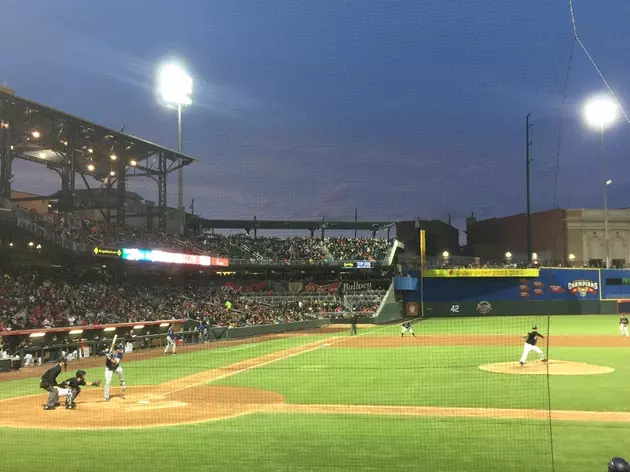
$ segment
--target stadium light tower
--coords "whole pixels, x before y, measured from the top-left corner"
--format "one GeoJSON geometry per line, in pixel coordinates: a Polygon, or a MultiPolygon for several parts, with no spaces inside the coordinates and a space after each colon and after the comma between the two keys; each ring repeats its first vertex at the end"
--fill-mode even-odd
{"type": "Polygon", "coordinates": [[[606,175],[606,159],[604,130],[614,124],[618,117],[619,111],[618,106],[612,99],[605,97],[600,97],[589,100],[584,107],[584,117],[587,123],[591,128],[599,130],[601,139],[602,163],[602,176],[604,199],[604,219],[605,241],[605,259],[606,269],[610,268],[610,247],[608,231],[608,219],[607,188],[610,182],[606,175]]]}
{"type": "MultiPolygon", "coordinates": [[[[183,151],[182,130],[182,107],[187,106],[192,104],[191,96],[193,83],[192,79],[182,67],[175,63],[166,63],[160,67],[158,78],[158,86],[160,95],[166,104],[177,109],[178,115],[178,151],[181,155],[183,151]]],[[[181,156],[178,161],[178,207],[180,215],[180,233],[183,234],[185,226],[185,210],[183,198],[183,170],[181,156]]]]}

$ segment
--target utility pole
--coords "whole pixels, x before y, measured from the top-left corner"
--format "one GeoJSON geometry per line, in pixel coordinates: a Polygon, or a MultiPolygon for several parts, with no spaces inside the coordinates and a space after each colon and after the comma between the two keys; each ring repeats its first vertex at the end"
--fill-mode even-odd
{"type": "Polygon", "coordinates": [[[191,214],[194,215],[194,209],[195,199],[192,199],[191,206],[191,214]]]}
{"type": "MultiPolygon", "coordinates": [[[[354,218],[355,224],[358,220],[358,208],[355,208],[355,211],[354,218]]],[[[354,236],[355,240],[357,237],[357,230],[355,226],[354,236]]]]}
{"type": "Polygon", "coordinates": [[[531,222],[531,207],[530,184],[530,165],[532,160],[530,151],[532,143],[530,139],[530,130],[533,126],[530,122],[530,117],[531,113],[528,113],[526,117],[526,208],[527,216],[526,214],[527,248],[527,257],[528,265],[531,265],[532,261],[532,245],[531,222]]]}

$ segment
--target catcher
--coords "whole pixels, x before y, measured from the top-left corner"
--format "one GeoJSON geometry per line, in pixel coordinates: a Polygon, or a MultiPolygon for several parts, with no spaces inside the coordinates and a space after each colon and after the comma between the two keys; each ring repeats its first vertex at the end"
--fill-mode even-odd
{"type": "MultiPolygon", "coordinates": [[[[65,409],[76,409],[75,400],[81,391],[81,386],[85,386],[88,385],[85,380],[86,372],[82,370],[78,370],[75,375],[75,376],[68,379],[59,384],[58,389],[59,396],[65,396],[65,409]]],[[[89,384],[91,386],[97,387],[101,384],[100,379],[89,384]]]]}

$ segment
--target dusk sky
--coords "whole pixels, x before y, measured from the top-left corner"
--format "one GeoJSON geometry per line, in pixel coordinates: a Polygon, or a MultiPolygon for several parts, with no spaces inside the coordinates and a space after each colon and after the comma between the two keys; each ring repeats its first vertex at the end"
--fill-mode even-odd
{"type": "MultiPolygon", "coordinates": [[[[533,210],[553,208],[556,154],[560,119],[564,116],[557,203],[562,207],[602,207],[599,137],[584,126],[580,110],[585,99],[606,89],[581,49],[576,48],[564,111],[562,101],[566,67],[573,40],[567,1],[531,0],[526,2],[442,0],[417,1],[343,0],[173,0],[88,2],[76,0],[30,1],[7,0],[2,6],[0,81],[22,96],[102,124],[175,149],[176,145],[176,114],[159,104],[154,91],[156,67],[167,58],[183,60],[194,79],[194,104],[184,114],[184,151],[200,160],[186,172],[186,205],[194,198],[196,212],[210,218],[308,219],[318,217],[351,219],[357,206],[360,219],[448,218],[463,229],[463,217],[474,211],[481,219],[525,211],[525,114],[532,112],[534,148],[532,169],[533,210]]],[[[630,98],[630,33],[626,32],[630,9],[628,0],[574,1],[579,34],[623,103],[630,98]]],[[[630,206],[625,189],[630,182],[628,155],[630,136],[628,123],[621,121],[607,133],[611,207],[630,206]]],[[[58,177],[40,165],[17,163],[14,189],[42,193],[58,190],[58,177]]],[[[157,200],[156,184],[149,180],[129,185],[147,199],[157,200]]],[[[176,206],[176,175],[170,181],[168,203],[176,206]]]]}

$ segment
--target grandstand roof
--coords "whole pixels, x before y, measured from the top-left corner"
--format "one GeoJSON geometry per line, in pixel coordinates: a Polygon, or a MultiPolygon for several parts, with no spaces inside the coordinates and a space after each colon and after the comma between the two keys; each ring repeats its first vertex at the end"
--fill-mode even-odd
{"type": "Polygon", "coordinates": [[[394,222],[380,221],[355,221],[297,220],[293,221],[285,220],[214,220],[199,218],[199,227],[209,229],[237,229],[250,230],[254,229],[269,230],[311,230],[315,231],[323,229],[334,230],[385,230],[394,225],[394,222]]]}
{"type": "Polygon", "coordinates": [[[104,127],[47,106],[17,96],[9,89],[0,86],[0,99],[11,101],[11,107],[9,123],[3,121],[0,126],[10,127],[11,145],[13,157],[38,163],[55,168],[62,168],[66,157],[74,150],[76,170],[99,179],[109,176],[115,160],[124,159],[125,166],[137,168],[139,173],[152,174],[158,173],[153,156],[163,153],[167,160],[167,172],[171,172],[179,168],[178,161],[182,159],[182,167],[191,164],[196,159],[150,142],[143,139],[104,127]],[[94,166],[94,170],[88,170],[89,163],[94,166]],[[75,132],[70,137],[70,128],[75,132]]]}

